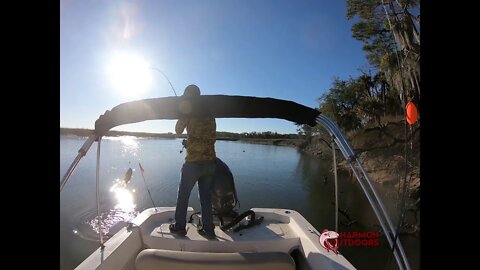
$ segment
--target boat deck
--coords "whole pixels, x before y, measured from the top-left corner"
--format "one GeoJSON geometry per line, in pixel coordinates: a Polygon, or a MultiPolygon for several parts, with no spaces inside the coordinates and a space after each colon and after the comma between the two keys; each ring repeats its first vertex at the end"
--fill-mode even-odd
{"type": "MultiPolygon", "coordinates": [[[[218,256],[245,256],[237,254],[265,254],[269,256],[280,253],[290,255],[295,261],[296,269],[356,269],[340,254],[333,254],[319,245],[319,232],[296,211],[285,209],[252,208],[258,218],[263,217],[263,221],[259,224],[236,232],[232,230],[222,231],[219,226],[215,226],[216,239],[209,240],[198,234],[197,229],[193,223],[187,223],[187,234],[182,236],[171,233],[168,227],[173,221],[175,207],[158,207],[156,212],[154,208],[147,209],[131,221],[132,226],[123,227],[111,238],[106,242],[104,249],[99,249],[93,253],[75,269],[110,269],[135,270],[137,256],[141,253],[149,253],[174,254],[179,259],[192,253],[197,257],[208,257],[217,252],[218,256]]],[[[189,207],[188,216],[194,213],[193,208],[189,207]]]]}
{"type": "Polygon", "coordinates": [[[254,252],[267,250],[274,251],[289,252],[300,245],[299,235],[291,228],[289,220],[281,217],[277,218],[265,216],[264,213],[258,213],[265,218],[260,224],[236,232],[232,230],[222,231],[218,225],[215,228],[216,239],[209,240],[198,234],[196,225],[187,222],[187,233],[184,237],[170,232],[168,227],[171,222],[171,218],[175,211],[164,211],[161,215],[151,216],[152,221],[144,224],[146,226],[141,226],[142,238],[146,248],[152,248],[172,250],[214,252],[254,252]]]}

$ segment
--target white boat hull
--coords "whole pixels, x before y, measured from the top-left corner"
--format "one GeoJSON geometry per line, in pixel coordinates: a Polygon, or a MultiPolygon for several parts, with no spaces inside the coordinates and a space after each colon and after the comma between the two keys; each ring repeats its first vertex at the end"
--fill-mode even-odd
{"type": "MultiPolygon", "coordinates": [[[[180,252],[185,252],[186,257],[188,252],[205,253],[227,253],[232,254],[243,253],[266,253],[279,252],[291,255],[295,262],[295,269],[355,269],[340,253],[336,254],[323,248],[319,242],[319,232],[304,218],[296,211],[285,209],[253,208],[256,216],[264,218],[261,224],[236,232],[229,230],[224,232],[216,225],[215,230],[217,239],[209,240],[198,234],[195,226],[187,222],[187,233],[185,237],[180,236],[170,233],[168,226],[174,220],[175,207],[157,207],[157,213],[154,208],[146,209],[133,220],[131,228],[124,227],[105,243],[104,249],[97,249],[75,269],[137,269],[135,262],[139,253],[148,249],[164,250],[180,252]]],[[[194,214],[194,210],[189,206],[188,215],[194,214]]]]}

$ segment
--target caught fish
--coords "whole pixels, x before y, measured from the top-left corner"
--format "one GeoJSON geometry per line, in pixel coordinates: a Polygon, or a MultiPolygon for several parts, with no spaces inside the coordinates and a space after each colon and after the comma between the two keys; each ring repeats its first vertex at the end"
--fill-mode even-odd
{"type": "Polygon", "coordinates": [[[130,180],[132,176],[132,168],[129,168],[126,173],[124,177],[124,183],[127,184],[128,184],[128,183],[130,180]]]}

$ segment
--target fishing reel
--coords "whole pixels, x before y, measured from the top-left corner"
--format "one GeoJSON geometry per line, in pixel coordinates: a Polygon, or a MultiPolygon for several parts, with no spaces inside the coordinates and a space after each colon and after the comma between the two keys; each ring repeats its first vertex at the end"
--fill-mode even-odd
{"type": "Polygon", "coordinates": [[[182,149],[180,150],[180,154],[184,152],[183,151],[187,146],[187,140],[185,139],[183,140],[182,141],[182,149]]]}

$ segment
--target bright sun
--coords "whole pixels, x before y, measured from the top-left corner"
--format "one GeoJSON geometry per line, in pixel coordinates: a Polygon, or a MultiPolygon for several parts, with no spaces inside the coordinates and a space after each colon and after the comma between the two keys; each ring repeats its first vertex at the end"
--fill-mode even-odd
{"type": "Polygon", "coordinates": [[[133,53],[121,52],[115,52],[112,56],[111,60],[107,67],[107,72],[111,82],[118,93],[127,98],[141,98],[146,93],[147,93],[152,82],[152,78],[148,63],[141,57],[133,53]]]}

